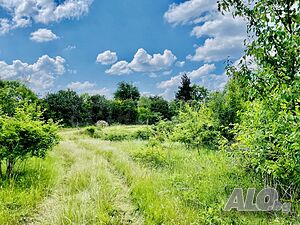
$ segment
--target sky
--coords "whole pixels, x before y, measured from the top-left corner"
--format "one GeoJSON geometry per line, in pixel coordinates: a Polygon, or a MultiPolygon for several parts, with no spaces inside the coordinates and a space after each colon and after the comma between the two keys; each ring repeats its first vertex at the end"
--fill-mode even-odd
{"type": "Polygon", "coordinates": [[[137,86],[143,95],[159,95],[171,100],[180,83],[180,77],[185,73],[190,77],[192,82],[206,87],[211,90],[222,90],[228,79],[224,71],[228,60],[235,63],[243,54],[243,42],[246,36],[246,25],[241,18],[234,18],[229,14],[222,15],[217,10],[217,0],[161,0],[157,1],[147,0],[0,0],[0,79],[20,80],[28,85],[40,96],[63,89],[71,89],[81,93],[100,94],[112,97],[118,83],[122,81],[129,82],[137,86]]]}

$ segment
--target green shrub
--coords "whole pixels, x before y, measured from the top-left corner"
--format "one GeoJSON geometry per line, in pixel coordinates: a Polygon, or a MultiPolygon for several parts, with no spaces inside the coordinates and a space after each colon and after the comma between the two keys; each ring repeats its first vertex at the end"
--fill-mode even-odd
{"type": "Polygon", "coordinates": [[[85,130],[85,131],[89,136],[94,137],[94,136],[96,132],[97,128],[93,126],[88,126],[90,127],[86,127],[85,130]]]}
{"type": "Polygon", "coordinates": [[[144,129],[138,130],[132,135],[133,139],[145,140],[149,140],[149,139],[153,134],[152,135],[152,130],[148,128],[146,128],[144,129]]]}
{"type": "Polygon", "coordinates": [[[300,118],[300,111],[298,106],[295,111],[289,110],[284,103],[278,103],[273,99],[270,101],[260,101],[248,102],[246,105],[246,110],[241,116],[241,123],[236,127],[237,135],[236,140],[238,141],[232,146],[236,153],[240,155],[245,167],[252,170],[262,175],[265,184],[271,186],[276,187],[284,193],[287,189],[294,198],[299,198],[299,192],[297,193],[298,188],[300,185],[300,134],[299,130],[300,118]]]}
{"type": "Polygon", "coordinates": [[[157,169],[158,168],[162,168],[171,166],[170,165],[170,161],[168,158],[167,151],[164,150],[158,147],[154,147],[156,148],[146,148],[140,151],[133,154],[133,158],[138,161],[149,166],[157,169]]]}
{"type": "Polygon", "coordinates": [[[33,157],[44,158],[48,150],[58,143],[58,126],[51,121],[46,122],[41,119],[42,113],[37,110],[34,104],[30,105],[24,104],[24,106],[16,108],[15,115],[11,117],[5,114],[0,115],[0,174],[2,175],[1,165],[2,161],[5,161],[7,166],[6,171],[7,176],[11,177],[13,174],[14,165],[19,161],[23,161],[29,157],[33,157]]]}
{"type": "Polygon", "coordinates": [[[205,106],[206,105],[201,105],[199,109],[195,109],[188,105],[186,105],[184,109],[180,112],[173,130],[171,137],[172,140],[183,143],[188,147],[197,148],[203,147],[216,148],[220,135],[218,129],[219,125],[219,121],[215,117],[212,109],[205,106]]]}
{"type": "Polygon", "coordinates": [[[115,133],[107,133],[109,134],[104,134],[101,138],[105,139],[103,140],[114,141],[121,141],[128,140],[132,139],[129,137],[131,136],[127,134],[115,133]]]}

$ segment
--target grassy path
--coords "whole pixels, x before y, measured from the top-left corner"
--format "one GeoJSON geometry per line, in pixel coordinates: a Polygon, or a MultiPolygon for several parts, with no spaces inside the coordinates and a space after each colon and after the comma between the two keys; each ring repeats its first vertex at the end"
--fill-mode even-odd
{"type": "Polygon", "coordinates": [[[57,165],[59,168],[61,176],[59,177],[52,193],[39,207],[38,212],[31,222],[31,224],[122,224],[143,224],[143,219],[136,211],[136,206],[131,201],[129,193],[130,191],[125,181],[115,170],[105,158],[95,152],[78,145],[75,141],[68,140],[62,142],[55,151],[59,153],[60,160],[57,165]]]}

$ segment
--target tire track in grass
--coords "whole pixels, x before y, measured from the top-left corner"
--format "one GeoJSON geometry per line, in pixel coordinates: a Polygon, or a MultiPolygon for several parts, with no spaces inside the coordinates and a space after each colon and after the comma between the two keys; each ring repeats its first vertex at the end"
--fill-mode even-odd
{"type": "Polygon", "coordinates": [[[61,168],[58,180],[51,196],[46,199],[39,207],[38,214],[31,220],[30,224],[106,224],[143,224],[143,218],[135,212],[135,208],[132,204],[129,197],[129,189],[122,180],[113,171],[108,161],[101,156],[89,150],[78,145],[73,141],[64,141],[58,146],[56,150],[61,168]]]}
{"type": "Polygon", "coordinates": [[[197,215],[197,213],[183,206],[177,196],[173,196],[166,188],[163,177],[161,179],[161,173],[142,167],[133,161],[127,153],[121,149],[113,146],[113,143],[94,139],[84,139],[80,140],[77,140],[77,143],[84,147],[94,151],[106,158],[112,165],[119,175],[132,190],[131,193],[131,198],[133,199],[134,203],[138,205],[139,210],[144,214],[145,224],[183,224],[181,225],[190,224],[197,224],[194,219],[197,215]]]}

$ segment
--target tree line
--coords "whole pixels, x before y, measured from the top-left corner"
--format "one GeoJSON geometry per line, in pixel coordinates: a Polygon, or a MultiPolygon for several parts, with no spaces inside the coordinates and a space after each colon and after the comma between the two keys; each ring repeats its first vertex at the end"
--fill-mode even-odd
{"type": "Polygon", "coordinates": [[[176,99],[171,101],[166,100],[160,96],[141,96],[141,95],[137,87],[129,83],[123,82],[119,83],[113,99],[108,99],[104,96],[96,94],[95,95],[84,94],[80,95],[71,89],[58,91],[57,93],[51,93],[39,100],[43,109],[45,109],[44,114],[46,120],[51,119],[55,121],[60,121],[65,127],[71,127],[93,125],[97,123],[97,121],[103,120],[111,124],[154,124],[161,120],[170,120],[173,116],[177,115],[180,103],[180,101],[193,101],[200,102],[205,100],[209,93],[208,90],[201,86],[195,85],[197,84],[192,85],[188,76],[184,75],[180,86],[176,95],[176,99]]]}

